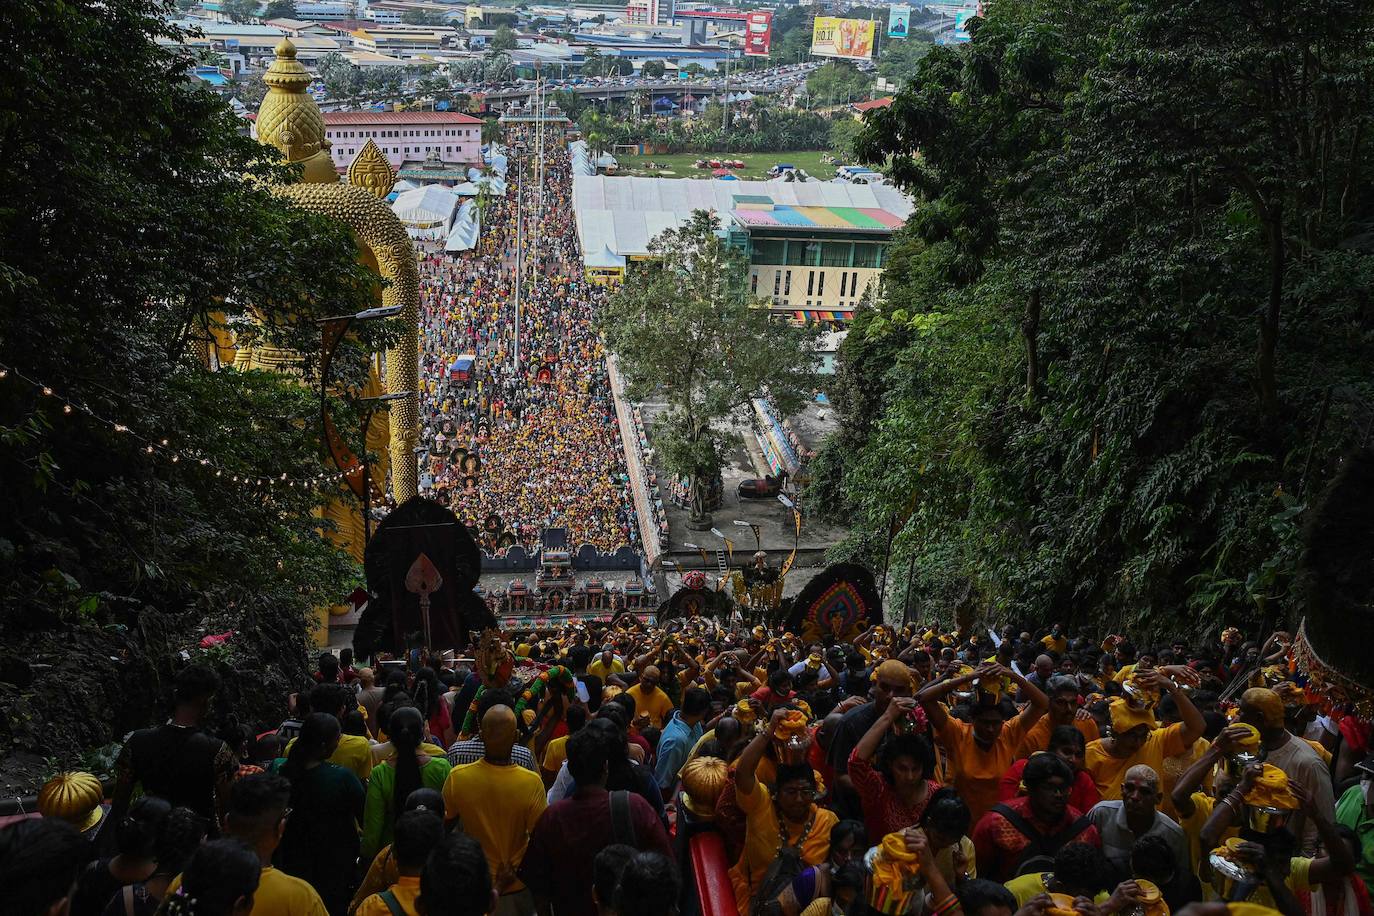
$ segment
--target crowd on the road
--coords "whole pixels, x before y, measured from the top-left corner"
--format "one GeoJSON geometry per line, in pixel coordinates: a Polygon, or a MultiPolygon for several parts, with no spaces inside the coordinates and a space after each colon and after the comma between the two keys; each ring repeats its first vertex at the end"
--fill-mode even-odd
{"type": "Polygon", "coordinates": [[[486,533],[489,517],[496,521],[488,536],[495,541],[537,547],[542,528],[566,527],[572,547],[588,543],[607,553],[638,540],[631,493],[607,374],[604,349],[593,320],[605,290],[587,280],[581,264],[571,203],[571,172],[567,148],[546,138],[542,177],[537,171],[533,137],[517,129],[509,137],[509,159],[518,170],[504,197],[491,198],[482,217],[482,239],[473,252],[452,256],[428,244],[422,253],[422,434],[429,491],[454,509],[461,519],[486,533]],[[464,467],[462,459],[471,453],[480,459],[480,468],[464,467]],[[518,325],[516,304],[517,260],[520,286],[518,325]]]}
{"type": "Polygon", "coordinates": [[[630,621],[519,635],[511,649],[491,637],[466,651],[356,668],[351,654],[322,654],[314,680],[282,703],[285,720],[264,730],[208,727],[236,711],[216,706],[217,674],[196,664],[181,670],[170,720],[126,738],[108,801],[93,775],[63,772],[43,789],[39,816],[0,829],[1,911],[18,916],[475,916],[486,913],[570,916],[918,914],[982,916],[1221,916],[1369,916],[1368,879],[1374,877],[1374,767],[1368,719],[1306,686],[1286,632],[1249,642],[1233,628],[1203,644],[1150,645],[1049,628],[951,633],[874,626],[840,645],[805,644],[793,634],[694,618],[659,629],[630,621]]]}

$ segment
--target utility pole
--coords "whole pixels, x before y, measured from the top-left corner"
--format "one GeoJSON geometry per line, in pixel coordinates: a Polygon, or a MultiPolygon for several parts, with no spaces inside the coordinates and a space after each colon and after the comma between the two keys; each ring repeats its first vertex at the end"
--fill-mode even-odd
{"type": "Polygon", "coordinates": [[[520,363],[521,311],[521,283],[523,252],[523,185],[524,159],[523,154],[517,166],[517,222],[514,291],[515,330],[513,353],[513,368],[518,372],[520,363]]]}

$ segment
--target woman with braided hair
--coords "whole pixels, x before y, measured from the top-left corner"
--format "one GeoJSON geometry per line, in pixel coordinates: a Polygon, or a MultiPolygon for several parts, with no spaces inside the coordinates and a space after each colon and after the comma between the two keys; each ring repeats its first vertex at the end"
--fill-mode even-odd
{"type": "Polygon", "coordinates": [[[364,807],[361,852],[365,861],[369,861],[383,848],[391,843],[395,821],[410,794],[420,788],[441,789],[451,769],[446,757],[427,754],[422,748],[425,720],[420,710],[412,706],[402,706],[390,712],[388,736],[394,749],[394,757],[374,767],[369,783],[364,807]]]}
{"type": "Polygon", "coordinates": [[[262,864],[256,852],[239,839],[221,839],[202,845],[193,855],[182,877],[181,887],[165,902],[166,916],[248,916],[252,909],[262,870],[262,864]]]}

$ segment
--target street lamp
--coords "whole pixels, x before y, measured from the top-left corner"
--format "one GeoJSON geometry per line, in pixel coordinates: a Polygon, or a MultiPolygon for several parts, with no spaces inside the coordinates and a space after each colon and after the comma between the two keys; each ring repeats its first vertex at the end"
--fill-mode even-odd
{"type": "MultiPolygon", "coordinates": [[[[354,321],[361,321],[390,318],[402,313],[401,305],[368,308],[352,314],[330,316],[314,321],[321,329],[320,412],[324,443],[332,461],[340,471],[349,472],[349,468],[339,452],[345,447],[329,414],[327,394],[333,359],[338,346],[354,321]]],[[[363,457],[360,462],[364,471],[363,493],[354,492],[364,500],[364,546],[370,538],[370,476],[366,456],[366,430],[373,414],[381,405],[414,396],[415,392],[394,392],[362,400],[374,402],[375,406],[370,406],[365,414],[363,429],[363,457]]]]}
{"type": "Polygon", "coordinates": [[[361,398],[360,402],[366,405],[361,425],[361,444],[362,452],[359,460],[363,472],[362,491],[364,531],[364,548],[370,542],[371,524],[370,512],[371,508],[371,490],[370,461],[368,456],[367,433],[376,410],[389,409],[389,403],[411,397],[414,391],[388,393],[370,397],[361,398]]]}

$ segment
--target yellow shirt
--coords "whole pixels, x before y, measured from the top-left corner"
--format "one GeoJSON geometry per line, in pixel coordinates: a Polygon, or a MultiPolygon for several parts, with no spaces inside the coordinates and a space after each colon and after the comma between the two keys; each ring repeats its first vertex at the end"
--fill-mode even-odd
{"type": "MultiPolygon", "coordinates": [[[[747,794],[737,793],[736,802],[746,815],[746,829],[744,849],[738,862],[729,871],[740,916],[748,916],[752,897],[757,883],[763,879],[779,848],[780,830],[769,791],[763,784],[756,782],[754,792],[747,794]]],[[[800,828],[789,824],[787,828],[787,843],[800,846],[803,861],[808,865],[818,865],[827,859],[829,852],[829,833],[838,820],[834,812],[813,806],[814,818],[811,822],[811,830],[802,837],[800,828]]]]}
{"type": "Polygon", "coordinates": [[[453,768],[445,782],[443,794],[447,819],[461,818],[462,830],[480,842],[491,868],[494,884],[500,893],[505,894],[523,890],[524,886],[514,875],[523,858],[531,830],[547,805],[543,782],[539,776],[516,764],[498,765],[482,760],[453,768]]]}
{"type": "Polygon", "coordinates": [[[1040,640],[1043,646],[1048,650],[1056,654],[1063,654],[1067,649],[1068,645],[1068,641],[1066,637],[1062,636],[1056,639],[1052,635],[1048,634],[1040,640]]]}
{"type": "Polygon", "coordinates": [[[937,734],[943,748],[952,784],[969,807],[974,825],[997,801],[1001,776],[1017,760],[1017,750],[1022,744],[1026,730],[1020,715],[1005,722],[997,740],[991,748],[984,749],[975,745],[973,725],[948,716],[937,734]]]}
{"type": "MultiPolygon", "coordinates": [[[[270,865],[262,869],[259,885],[254,895],[254,904],[249,916],[328,916],[327,910],[318,894],[308,882],[279,871],[270,865]]],[[[180,888],[182,876],[178,875],[168,885],[166,897],[170,896],[180,888]]]]}
{"type": "MultiPolygon", "coordinates": [[[[420,890],[420,876],[402,876],[388,889],[393,894],[404,912],[410,916],[418,916],[415,902],[420,890]]],[[[373,894],[364,900],[355,912],[357,916],[391,916],[391,910],[379,894],[373,894]]]]}
{"type": "MultiPolygon", "coordinates": [[[[1005,887],[1013,893],[1017,900],[1018,906],[1024,907],[1030,899],[1043,893],[1048,893],[1047,882],[1053,875],[1048,872],[1035,872],[1016,877],[1005,883],[1005,887]]],[[[1105,902],[1111,895],[1103,891],[1096,895],[1093,902],[1100,903],[1105,902]]]]}
{"type": "Polygon", "coordinates": [[[1181,755],[1186,749],[1183,739],[1184,726],[1181,722],[1152,730],[1139,751],[1129,758],[1115,757],[1106,751],[1103,738],[1087,744],[1085,763],[1085,768],[1094,779],[1103,800],[1117,800],[1121,798],[1121,784],[1124,774],[1130,767],[1140,764],[1147,764],[1158,773],[1164,772],[1164,758],[1181,755]]]}
{"type": "MultiPolygon", "coordinates": [[[[1206,875],[1210,873],[1210,869],[1204,870],[1205,854],[1210,854],[1211,850],[1201,850],[1201,830],[1213,813],[1215,806],[1215,799],[1203,792],[1198,791],[1191,794],[1191,799],[1194,805],[1194,813],[1189,817],[1176,819],[1188,839],[1191,859],[1195,872],[1201,880],[1205,898],[1209,900],[1216,900],[1216,895],[1206,879],[1206,875]]],[[[1220,843],[1239,835],[1238,827],[1231,826],[1220,837],[1220,843]]]]}
{"type": "Polygon", "coordinates": [[[546,771],[557,772],[566,758],[566,747],[569,736],[563,735],[550,741],[546,747],[542,767],[546,771]]]}
{"type": "Polygon", "coordinates": [[[624,673],[625,669],[624,663],[619,658],[613,658],[609,667],[603,664],[600,654],[587,666],[587,674],[601,678],[604,680],[608,674],[619,674],[624,673]]]}
{"type": "Polygon", "coordinates": [[[633,698],[636,704],[636,715],[643,713],[649,716],[651,725],[661,729],[670,717],[674,707],[672,702],[662,690],[656,687],[648,694],[641,686],[637,684],[624,692],[629,696],[633,698]]]}
{"type": "MultiPolygon", "coordinates": [[[[351,735],[341,735],[339,743],[334,753],[330,756],[329,761],[349,770],[363,782],[369,778],[374,763],[372,753],[372,744],[366,737],[351,735]]],[[[296,740],[294,737],[287,745],[283,756],[288,756],[296,740]]]]}
{"type": "Polygon", "coordinates": [[[1123,683],[1134,671],[1137,666],[1133,663],[1121,667],[1113,676],[1112,680],[1118,683],[1123,683]]]}

